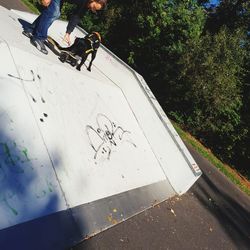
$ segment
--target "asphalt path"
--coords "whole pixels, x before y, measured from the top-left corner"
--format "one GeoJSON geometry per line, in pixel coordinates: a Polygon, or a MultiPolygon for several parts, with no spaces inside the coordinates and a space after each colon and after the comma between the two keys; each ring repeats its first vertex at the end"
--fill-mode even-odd
{"type": "Polygon", "coordinates": [[[32,12],[20,1],[18,0],[0,0],[0,5],[1,5],[6,8],[9,9],[14,9],[22,11],[32,12]]]}
{"type": "MultiPolygon", "coordinates": [[[[178,250],[185,249],[189,250],[198,249],[217,249],[221,250],[240,249],[250,249],[250,197],[243,193],[212,165],[195,151],[191,146],[187,145],[188,149],[203,172],[203,174],[188,192],[180,197],[174,197],[123,222],[87,240],[72,248],[73,250],[92,249],[170,249],[178,250]]],[[[24,11],[29,11],[19,0],[0,0],[0,5],[10,9],[16,9],[24,11]]]]}
{"type": "Polygon", "coordinates": [[[221,250],[238,249],[250,249],[250,198],[242,192],[204,158],[197,154],[195,150],[187,145],[190,152],[204,173],[188,192],[180,197],[175,197],[137,215],[126,221],[91,238],[75,247],[74,250],[89,249],[172,249],[177,250],[186,249],[190,250],[197,249],[217,249],[221,250]]]}

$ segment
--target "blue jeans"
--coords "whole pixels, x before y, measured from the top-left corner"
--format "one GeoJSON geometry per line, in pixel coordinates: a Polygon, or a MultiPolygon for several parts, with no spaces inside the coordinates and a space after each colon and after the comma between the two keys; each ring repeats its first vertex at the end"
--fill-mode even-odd
{"type": "Polygon", "coordinates": [[[44,40],[47,39],[47,35],[49,27],[51,26],[54,21],[60,17],[60,14],[61,0],[52,0],[49,6],[43,10],[41,14],[38,17],[33,23],[31,27],[32,29],[33,27],[33,35],[34,39],[44,40]]]}

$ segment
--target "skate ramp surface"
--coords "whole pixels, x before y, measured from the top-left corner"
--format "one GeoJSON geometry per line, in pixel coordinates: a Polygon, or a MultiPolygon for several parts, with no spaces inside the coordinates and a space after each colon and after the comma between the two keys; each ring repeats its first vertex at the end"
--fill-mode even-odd
{"type": "MultiPolygon", "coordinates": [[[[81,73],[68,64],[62,64],[51,50],[48,55],[44,55],[31,45],[29,39],[22,35],[22,24],[33,21],[37,16],[31,14],[14,10],[10,11],[0,6],[0,51],[1,55],[0,80],[0,229],[0,247],[4,249],[40,249],[64,249],[104,230],[170,197],[185,193],[200,176],[201,172],[142,77],[103,46],[99,48],[90,73],[83,64],[81,73]]],[[[56,21],[49,30],[49,35],[63,45],[62,39],[68,23],[61,21],[56,21]]],[[[84,30],[77,28],[71,36],[85,36],[84,30]]]]}

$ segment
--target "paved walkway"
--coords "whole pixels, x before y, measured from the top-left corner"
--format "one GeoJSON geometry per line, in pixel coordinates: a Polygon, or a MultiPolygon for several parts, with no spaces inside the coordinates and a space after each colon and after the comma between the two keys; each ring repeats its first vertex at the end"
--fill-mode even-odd
{"type": "Polygon", "coordinates": [[[18,10],[30,12],[30,10],[21,2],[23,1],[15,0],[0,0],[0,5],[1,5],[6,8],[9,9],[16,9],[18,10]]]}
{"type": "Polygon", "coordinates": [[[217,249],[221,250],[238,249],[250,249],[250,198],[242,192],[229,181],[216,169],[206,160],[196,153],[189,145],[188,148],[203,172],[202,176],[185,195],[179,197],[175,197],[152,208],[108,230],[103,232],[75,247],[74,250],[89,249],[162,249],[170,249],[179,250],[186,249],[190,250],[197,249],[217,249]]]}

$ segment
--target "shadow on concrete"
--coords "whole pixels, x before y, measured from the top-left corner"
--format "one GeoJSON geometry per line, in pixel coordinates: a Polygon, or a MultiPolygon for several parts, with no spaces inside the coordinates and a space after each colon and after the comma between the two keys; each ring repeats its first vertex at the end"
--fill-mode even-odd
{"type": "MultiPolygon", "coordinates": [[[[203,175],[191,189],[190,191],[193,192],[203,206],[215,217],[222,227],[223,229],[239,248],[240,249],[249,249],[250,243],[250,200],[248,196],[243,193],[232,183],[228,180],[216,169],[209,162],[202,158],[203,165],[199,165],[203,172],[203,175]]],[[[201,159],[195,159],[200,162],[201,159]]]]}
{"type": "MultiPolygon", "coordinates": [[[[32,147],[36,146],[33,142],[29,145],[25,145],[22,134],[14,139],[12,124],[14,122],[9,116],[7,112],[0,109],[0,249],[34,249],[49,250],[64,249],[71,246],[80,240],[80,235],[71,213],[70,209],[66,209],[66,201],[61,191],[60,185],[54,173],[51,162],[48,157],[38,159],[32,152],[32,147]]],[[[54,168],[59,170],[61,163],[60,155],[57,155],[54,160],[54,168]]],[[[57,154],[53,153],[54,157],[57,154]]]]}
{"type": "Polygon", "coordinates": [[[32,26],[33,28],[32,23],[26,21],[26,20],[19,18],[18,19],[18,20],[21,25],[23,29],[32,28],[32,26]]]}

